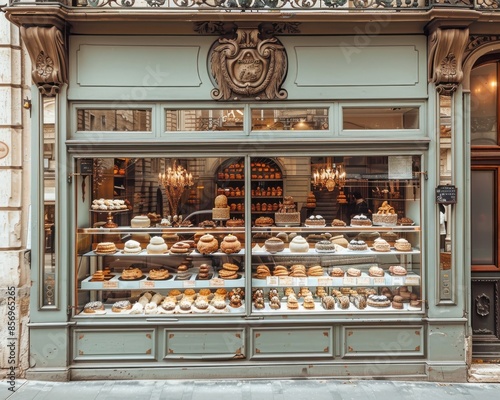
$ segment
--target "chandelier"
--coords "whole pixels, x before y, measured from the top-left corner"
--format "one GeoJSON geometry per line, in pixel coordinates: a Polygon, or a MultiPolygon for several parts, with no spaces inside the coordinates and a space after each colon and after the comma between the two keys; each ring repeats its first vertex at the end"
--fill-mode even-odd
{"type": "Polygon", "coordinates": [[[333,191],[337,185],[341,188],[345,186],[346,180],[346,174],[343,167],[341,163],[337,164],[332,162],[331,157],[327,157],[327,162],[324,168],[314,169],[311,180],[313,187],[317,190],[321,190],[325,188],[329,191],[333,191]]]}
{"type": "Polygon", "coordinates": [[[172,166],[168,168],[165,172],[158,175],[159,185],[165,188],[170,210],[170,215],[177,215],[178,204],[185,190],[193,185],[193,181],[192,174],[187,172],[187,171],[183,166],[179,165],[174,161],[172,166]]]}

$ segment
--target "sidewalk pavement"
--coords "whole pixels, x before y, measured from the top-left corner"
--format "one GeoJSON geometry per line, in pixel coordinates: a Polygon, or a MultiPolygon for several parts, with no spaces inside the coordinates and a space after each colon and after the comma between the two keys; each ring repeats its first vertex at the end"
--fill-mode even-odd
{"type": "Polygon", "coordinates": [[[16,379],[14,393],[8,390],[10,386],[7,381],[0,381],[0,400],[154,400],[329,400],[445,400],[449,399],[484,400],[500,400],[500,384],[484,383],[437,383],[404,381],[364,380],[250,380],[246,381],[228,380],[199,380],[194,382],[181,380],[152,381],[148,380],[130,381],[90,381],[56,382],[29,381],[16,379]]]}

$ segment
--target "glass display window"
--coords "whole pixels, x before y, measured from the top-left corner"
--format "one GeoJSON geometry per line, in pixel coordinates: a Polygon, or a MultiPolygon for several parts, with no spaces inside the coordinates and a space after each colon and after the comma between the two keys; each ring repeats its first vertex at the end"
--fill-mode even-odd
{"type": "Polygon", "coordinates": [[[91,165],[91,188],[78,195],[75,264],[75,312],[77,316],[134,317],[176,314],[184,316],[294,313],[322,315],[337,313],[421,312],[424,299],[421,251],[419,156],[334,156],[144,158],[121,157],[85,160],[85,165],[91,165]]]}

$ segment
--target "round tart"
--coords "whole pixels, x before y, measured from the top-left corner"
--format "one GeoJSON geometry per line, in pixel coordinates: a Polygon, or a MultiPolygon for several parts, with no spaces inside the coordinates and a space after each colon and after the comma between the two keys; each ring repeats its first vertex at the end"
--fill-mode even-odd
{"type": "Polygon", "coordinates": [[[98,243],[95,250],[96,253],[104,253],[102,254],[111,253],[115,253],[117,250],[115,243],[111,242],[100,242],[102,243],[98,243]]]}
{"type": "Polygon", "coordinates": [[[85,304],[83,311],[85,313],[96,313],[101,312],[105,310],[104,307],[103,303],[100,301],[95,301],[85,304]]]}
{"type": "Polygon", "coordinates": [[[369,295],[367,299],[367,305],[374,307],[389,307],[391,304],[391,302],[386,295],[369,295]]]}
{"type": "Polygon", "coordinates": [[[390,251],[390,247],[389,243],[385,240],[381,238],[376,238],[373,244],[373,248],[375,251],[384,252],[388,252],[390,251]]]}
{"type": "Polygon", "coordinates": [[[368,245],[362,240],[354,240],[354,239],[350,241],[348,247],[349,250],[358,251],[368,250],[368,245]]]}
{"type": "Polygon", "coordinates": [[[315,244],[315,248],[316,252],[322,253],[323,252],[335,252],[335,244],[333,243],[329,240],[321,240],[315,244]]]}
{"type": "Polygon", "coordinates": [[[395,249],[399,251],[411,251],[412,249],[411,243],[409,243],[406,239],[402,238],[398,239],[397,239],[394,244],[395,249]]]}

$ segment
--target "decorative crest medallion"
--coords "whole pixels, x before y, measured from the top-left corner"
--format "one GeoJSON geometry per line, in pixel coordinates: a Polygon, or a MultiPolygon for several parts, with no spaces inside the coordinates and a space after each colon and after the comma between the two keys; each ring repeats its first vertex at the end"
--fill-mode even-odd
{"type": "Polygon", "coordinates": [[[260,29],[238,29],[233,37],[220,37],[211,49],[210,54],[211,71],[218,88],[214,88],[211,93],[213,100],[224,100],[253,99],[260,100],[279,100],[286,99],[288,94],[281,86],[284,80],[287,69],[287,57],[284,47],[278,39],[269,34],[268,30],[264,30],[265,26],[261,26],[260,29]]]}

